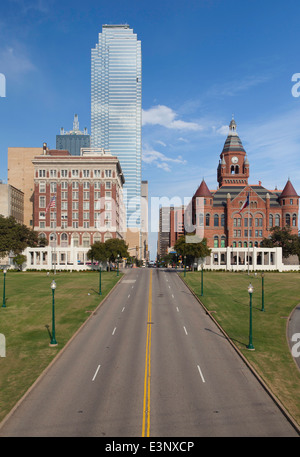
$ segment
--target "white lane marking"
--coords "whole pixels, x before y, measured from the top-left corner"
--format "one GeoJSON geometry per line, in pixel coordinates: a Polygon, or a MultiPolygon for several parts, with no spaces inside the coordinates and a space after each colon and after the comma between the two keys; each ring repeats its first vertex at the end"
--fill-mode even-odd
{"type": "Polygon", "coordinates": [[[128,296],[129,299],[130,295],[130,293],[128,296]]]}
{"type": "Polygon", "coordinates": [[[124,279],[121,283],[122,284],[127,283],[127,284],[131,283],[135,283],[136,281],[136,279],[132,280],[128,279],[124,279]]]}
{"type": "Polygon", "coordinates": [[[125,308],[126,307],[123,307],[122,312],[124,312],[125,308]]]}
{"type": "Polygon", "coordinates": [[[94,375],[92,379],[92,381],[94,381],[97,375],[101,365],[98,365],[98,366],[94,375]]]}
{"type": "Polygon", "coordinates": [[[205,383],[205,379],[204,378],[201,370],[199,365],[197,365],[199,373],[201,377],[203,383],[205,383]]]}
{"type": "Polygon", "coordinates": [[[116,327],[115,327],[112,333],[112,335],[114,335],[116,330],[116,327]]]}
{"type": "Polygon", "coordinates": [[[177,312],[179,312],[179,308],[177,307],[176,306],[177,312]]]}
{"type": "Polygon", "coordinates": [[[172,298],[174,298],[174,295],[172,293],[172,298]]]}
{"type": "Polygon", "coordinates": [[[184,330],[186,334],[187,336],[188,334],[188,333],[185,326],[183,326],[184,330]]]}

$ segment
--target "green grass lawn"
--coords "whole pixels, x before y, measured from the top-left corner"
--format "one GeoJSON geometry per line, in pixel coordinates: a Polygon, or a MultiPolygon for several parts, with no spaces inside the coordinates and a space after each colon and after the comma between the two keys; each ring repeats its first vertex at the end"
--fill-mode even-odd
{"type": "Polygon", "coordinates": [[[121,276],[117,277],[116,272],[102,272],[101,276],[102,296],[99,295],[99,272],[59,272],[55,275],[44,272],[8,272],[6,276],[6,308],[2,308],[3,284],[3,275],[0,276],[0,295],[1,299],[0,316],[0,333],[5,334],[6,344],[6,357],[0,357],[0,422],[47,366],[54,357],[63,347],[76,331],[84,322],[116,283],[121,276]],[[57,347],[49,347],[52,324],[52,291],[50,285],[54,278],[57,285],[55,292],[55,324],[57,347]]]}
{"type": "Polygon", "coordinates": [[[207,308],[247,359],[298,423],[300,425],[300,373],[290,353],[286,335],[287,322],[290,314],[300,301],[300,273],[266,273],[264,281],[264,302],[265,312],[262,312],[262,279],[260,274],[235,273],[209,272],[204,272],[204,294],[201,298],[201,272],[188,272],[184,279],[184,274],[180,272],[181,276],[193,290],[207,308]],[[246,346],[249,342],[249,295],[247,289],[250,281],[254,287],[252,316],[253,320],[253,344],[256,351],[249,351],[246,346]]]}

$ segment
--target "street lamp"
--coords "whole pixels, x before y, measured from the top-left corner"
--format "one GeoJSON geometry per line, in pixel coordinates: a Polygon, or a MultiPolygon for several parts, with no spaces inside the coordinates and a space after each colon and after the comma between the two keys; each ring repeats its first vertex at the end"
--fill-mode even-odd
{"type": "Polygon", "coordinates": [[[102,295],[101,284],[101,266],[100,264],[99,271],[99,295],[102,295]]]}
{"type": "Polygon", "coordinates": [[[201,296],[203,296],[203,265],[202,263],[201,272],[201,296]]]}
{"type": "Polygon", "coordinates": [[[3,288],[3,303],[2,307],[6,307],[6,302],[5,291],[5,287],[6,273],[7,271],[5,267],[3,270],[4,277],[3,288]]]}
{"type": "Polygon", "coordinates": [[[119,253],[117,256],[117,276],[119,276],[119,253]]]}
{"type": "Polygon", "coordinates": [[[265,311],[264,306],[264,273],[261,274],[262,280],[262,306],[261,311],[265,311]]]}
{"type": "Polygon", "coordinates": [[[184,257],[184,277],[186,277],[186,254],[184,257]]]}
{"type": "Polygon", "coordinates": [[[51,284],[52,294],[52,335],[51,339],[50,346],[57,346],[58,343],[57,342],[55,336],[55,296],[56,282],[53,280],[51,284]]]}
{"type": "Polygon", "coordinates": [[[252,294],[254,289],[251,283],[250,283],[248,287],[248,291],[250,298],[250,315],[249,332],[249,343],[247,347],[250,350],[255,350],[255,349],[252,342],[252,294]]]}

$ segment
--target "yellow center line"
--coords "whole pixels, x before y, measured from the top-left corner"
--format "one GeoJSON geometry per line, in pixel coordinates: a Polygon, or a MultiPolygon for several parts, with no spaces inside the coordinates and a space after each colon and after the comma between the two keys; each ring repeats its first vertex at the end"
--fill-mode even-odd
{"type": "Polygon", "coordinates": [[[150,389],[151,367],[151,333],[152,301],[152,269],[150,272],[149,295],[148,304],[147,327],[146,349],[145,362],[144,392],[143,409],[142,437],[150,437],[150,389]]]}

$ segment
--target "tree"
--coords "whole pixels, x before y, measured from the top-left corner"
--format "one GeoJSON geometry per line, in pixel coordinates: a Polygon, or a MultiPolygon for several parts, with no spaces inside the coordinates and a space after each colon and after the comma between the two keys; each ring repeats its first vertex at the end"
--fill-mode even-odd
{"type": "Polygon", "coordinates": [[[175,242],[174,248],[178,254],[182,256],[183,259],[186,255],[186,259],[187,265],[192,265],[197,258],[203,258],[210,255],[211,250],[207,247],[207,241],[204,237],[201,242],[196,243],[192,242],[187,242],[186,238],[194,235],[183,235],[175,242]]]}
{"type": "Polygon", "coordinates": [[[300,259],[300,244],[299,240],[300,240],[299,236],[291,234],[291,227],[285,227],[281,229],[281,228],[277,226],[271,228],[270,231],[271,233],[269,238],[264,238],[261,243],[262,247],[282,247],[282,253],[283,257],[287,258],[291,255],[297,255],[300,259]]]}
{"type": "Polygon", "coordinates": [[[0,214],[0,258],[6,257],[11,251],[15,254],[19,254],[28,246],[32,247],[36,247],[38,244],[38,238],[37,233],[23,224],[18,224],[13,216],[5,217],[0,214]]]}
{"type": "Polygon", "coordinates": [[[88,259],[95,260],[99,262],[107,261],[115,262],[118,256],[123,257],[129,257],[128,248],[124,240],[119,239],[115,238],[107,239],[104,243],[102,242],[95,242],[91,247],[87,254],[88,259]]]}
{"type": "Polygon", "coordinates": [[[104,244],[105,244],[106,250],[108,256],[107,257],[111,262],[115,262],[119,254],[120,258],[129,256],[128,247],[125,242],[124,240],[116,238],[112,238],[107,240],[106,240],[104,244]]]}
{"type": "Polygon", "coordinates": [[[20,270],[22,270],[22,266],[24,262],[25,263],[27,259],[25,255],[19,254],[18,254],[14,256],[13,260],[16,265],[17,265],[20,270]]]}

